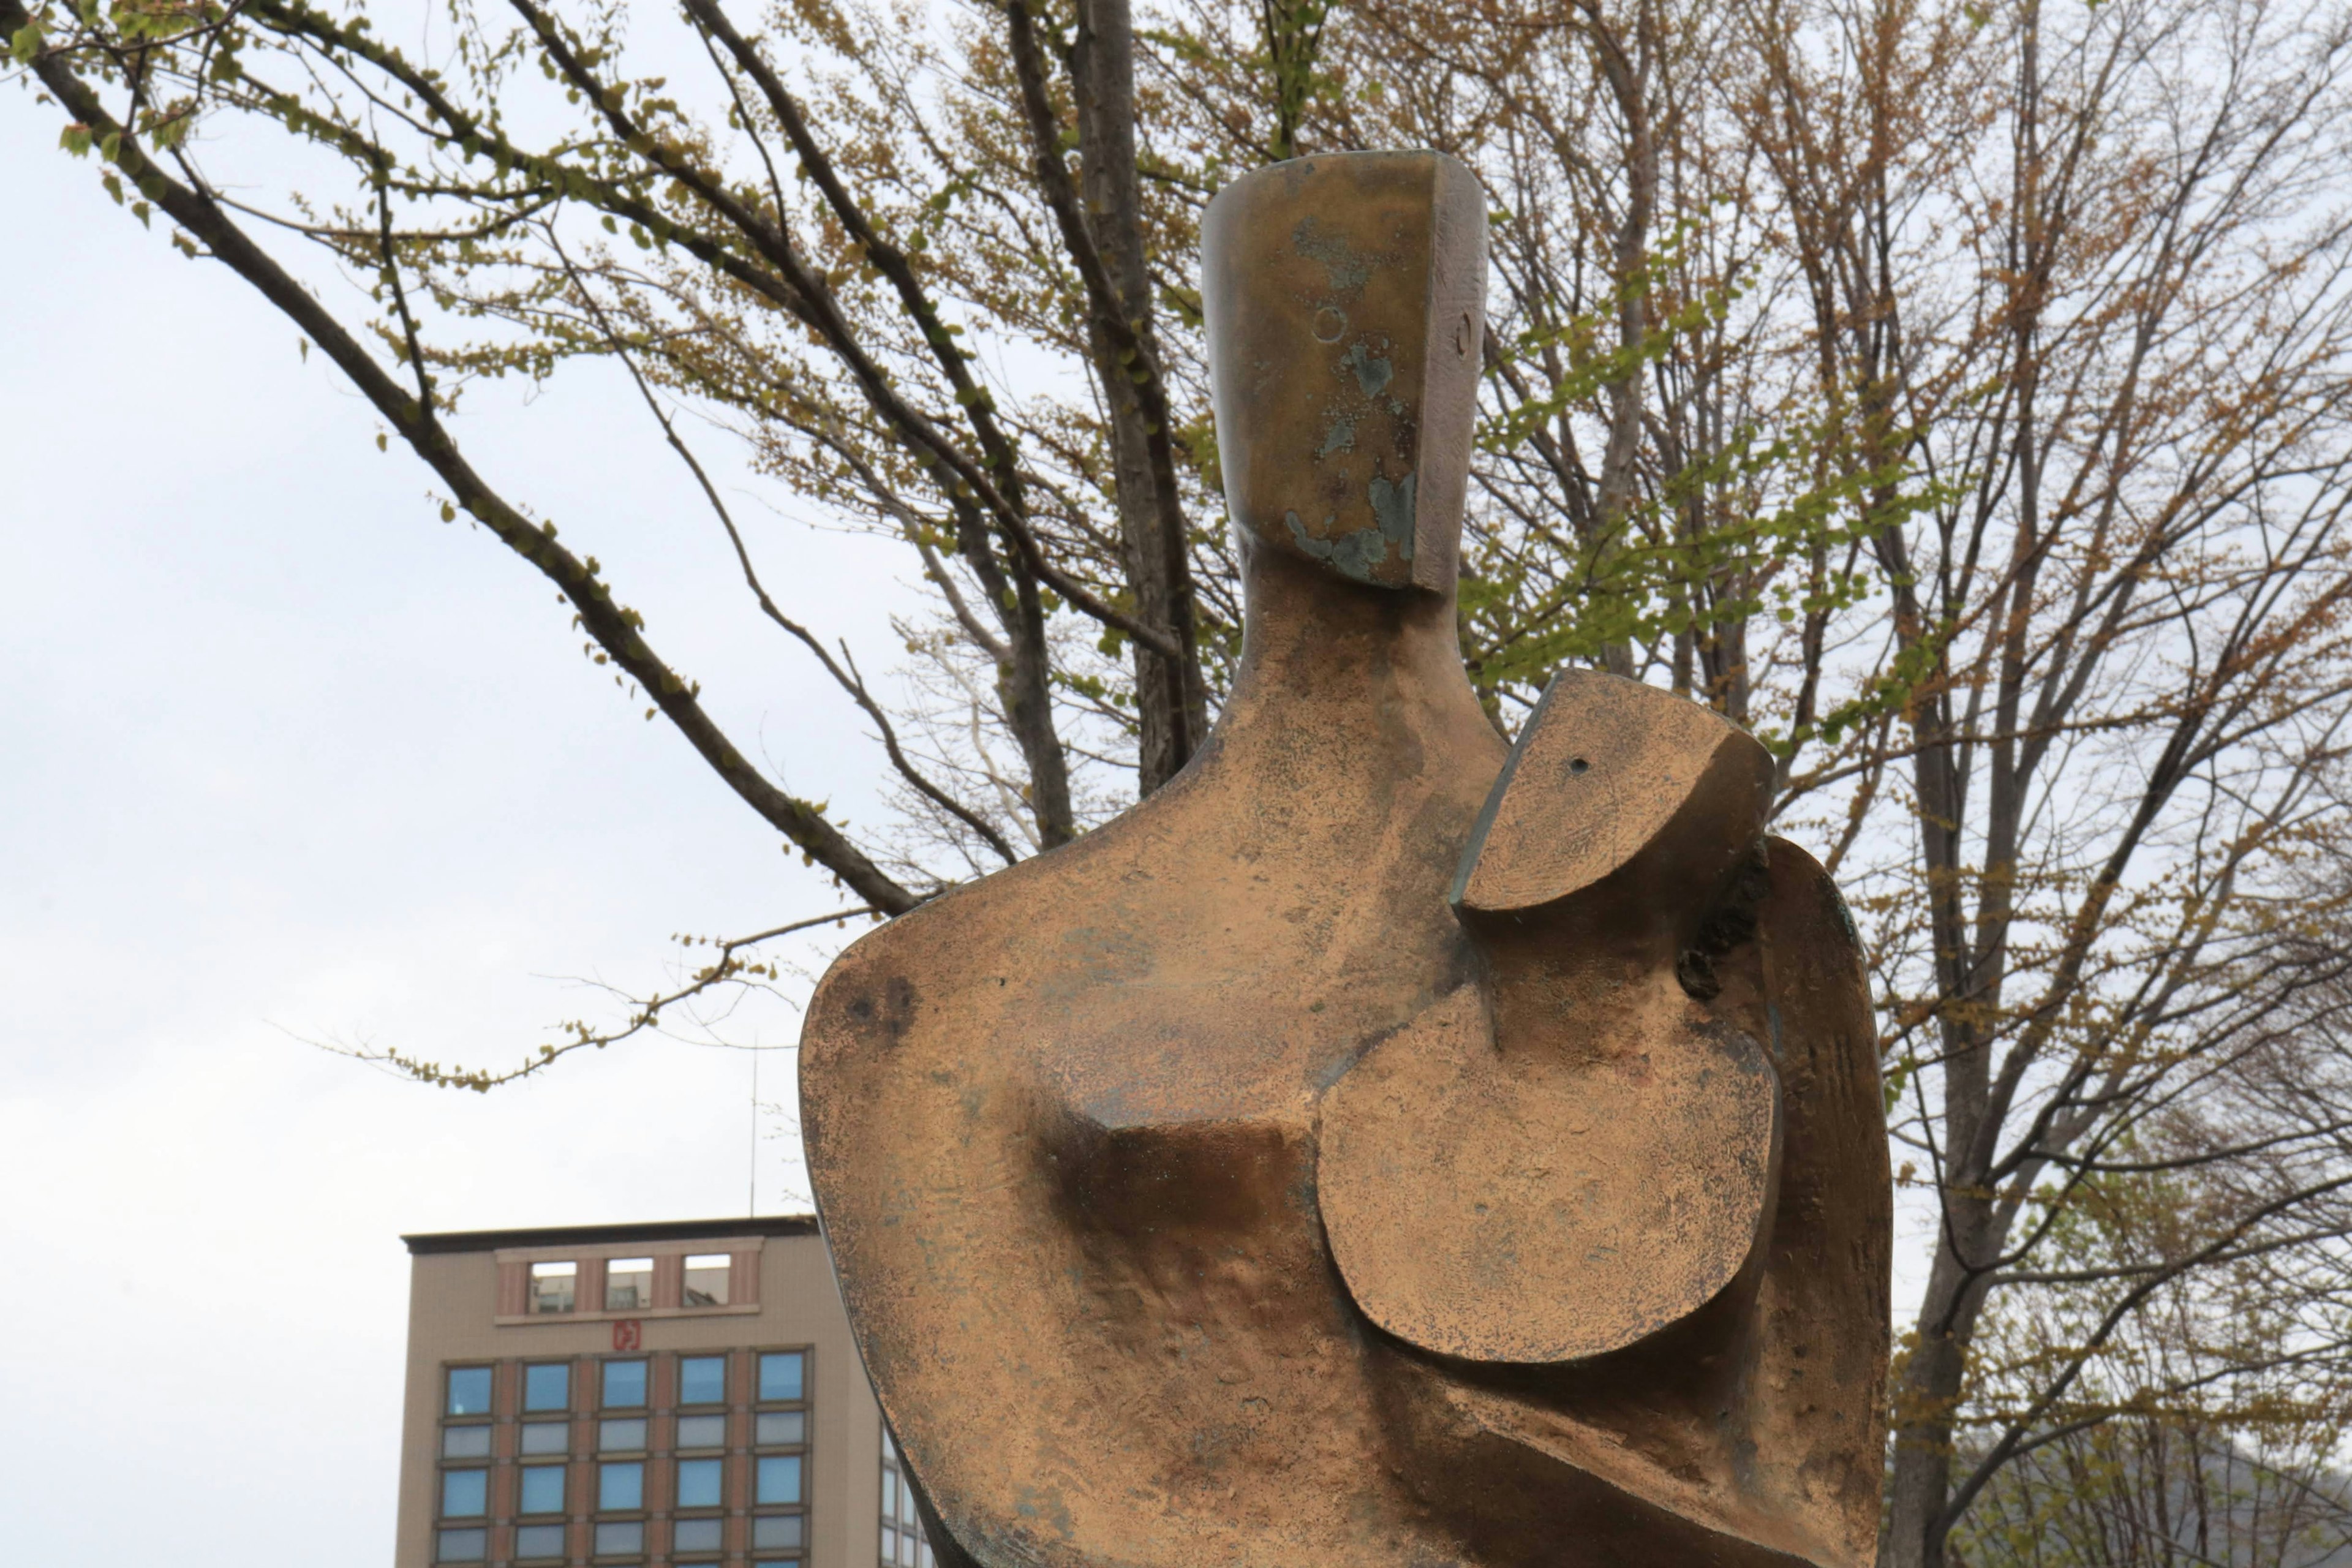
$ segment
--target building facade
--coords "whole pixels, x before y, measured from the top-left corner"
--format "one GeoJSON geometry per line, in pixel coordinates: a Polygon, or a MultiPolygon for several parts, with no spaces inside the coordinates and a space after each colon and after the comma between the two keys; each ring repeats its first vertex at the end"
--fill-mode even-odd
{"type": "Polygon", "coordinates": [[[412,1287],[395,1567],[622,1568],[934,1568],[859,1360],[814,1219],[799,1216],[411,1236],[412,1287]]]}

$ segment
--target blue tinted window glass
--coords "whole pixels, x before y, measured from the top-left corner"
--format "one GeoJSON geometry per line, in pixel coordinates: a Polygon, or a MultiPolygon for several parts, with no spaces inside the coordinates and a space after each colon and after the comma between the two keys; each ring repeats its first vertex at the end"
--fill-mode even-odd
{"type": "Polygon", "coordinates": [[[521,1470],[520,1511],[526,1514],[559,1513],[563,1512],[566,1468],[561,1465],[526,1466],[521,1470]]]}
{"type": "Polygon", "coordinates": [[[635,1510],[643,1507],[643,1487],[644,1467],[641,1462],[605,1462],[599,1467],[598,1508],[604,1510],[635,1510]]]}
{"type": "Polygon", "coordinates": [[[447,1371],[447,1396],[445,1414],[455,1415],[489,1414],[491,1407],[491,1369],[487,1367],[454,1367],[447,1371]]]}
{"type": "Polygon", "coordinates": [[[680,1508],[719,1507],[721,1502],[721,1460],[713,1459],[681,1460],[678,1465],[677,1506],[680,1508]]]}
{"type": "Polygon", "coordinates": [[[763,1456],[757,1460],[757,1501],[761,1504],[795,1503],[801,1501],[801,1456],[763,1456]]]}
{"type": "Polygon", "coordinates": [[[570,1405],[569,1385],[569,1363],[549,1363],[528,1366],[525,1370],[524,1409],[530,1412],[569,1409],[570,1405]]]}
{"type": "Polygon", "coordinates": [[[761,1354],[760,1361],[760,1399],[763,1401],[796,1400],[803,1398],[803,1353],[797,1352],[761,1354]]]}
{"type": "Polygon", "coordinates": [[[444,1471],[441,1512],[444,1517],[462,1518],[481,1516],[487,1512],[487,1471],[479,1468],[444,1471]]]}
{"type": "Polygon", "coordinates": [[[723,1520],[706,1518],[680,1521],[676,1524],[673,1543],[673,1553],[695,1552],[718,1552],[722,1543],[723,1520]]]}
{"type": "Polygon", "coordinates": [[[679,1403],[687,1405],[724,1403],[726,1362],[724,1356],[685,1357],[679,1362],[680,1380],[679,1403]]]}
{"type": "Polygon", "coordinates": [[[640,1521],[598,1522],[594,1531],[594,1552],[600,1556],[640,1553],[644,1548],[644,1524],[640,1521]]]}
{"type": "Polygon", "coordinates": [[[646,1363],[641,1360],[610,1361],[602,1364],[602,1404],[604,1408],[641,1407],[646,1404],[646,1363]]]}
{"type": "Polygon", "coordinates": [[[753,1523],[753,1543],[755,1548],[796,1547],[803,1543],[803,1516],[796,1514],[755,1517],[753,1523]]]}
{"type": "Polygon", "coordinates": [[[525,1525],[516,1531],[516,1556],[524,1559],[545,1558],[562,1558],[567,1554],[566,1528],[560,1524],[525,1525]]]}
{"type": "Polygon", "coordinates": [[[440,1563],[479,1563],[485,1559],[487,1547],[487,1531],[481,1528],[445,1530],[438,1532],[436,1561],[440,1563]]]}

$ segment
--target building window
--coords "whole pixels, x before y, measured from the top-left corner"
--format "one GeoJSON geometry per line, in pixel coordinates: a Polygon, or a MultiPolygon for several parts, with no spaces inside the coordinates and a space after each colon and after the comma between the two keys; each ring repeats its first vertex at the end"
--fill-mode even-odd
{"type": "Polygon", "coordinates": [[[526,1456],[567,1454],[570,1450],[570,1423],[566,1421],[525,1422],[520,1428],[520,1453],[526,1456]]]}
{"type": "Polygon", "coordinates": [[[493,1427],[486,1424],[447,1426],[444,1430],[442,1456],[446,1458],[486,1458],[490,1457],[493,1427]]]}
{"type": "Polygon", "coordinates": [[[685,1258],[683,1280],[683,1304],[688,1307],[724,1306],[730,1303],[730,1277],[731,1270],[731,1256],[724,1254],[691,1255],[685,1258]]]}
{"type": "Polygon", "coordinates": [[[488,1415],[491,1410],[492,1386],[492,1368],[486,1366],[450,1367],[447,1372],[445,1414],[451,1416],[488,1415]]]}
{"type": "Polygon", "coordinates": [[[566,1363],[549,1363],[527,1365],[524,1370],[524,1392],[523,1409],[527,1412],[565,1411],[570,1408],[570,1364],[566,1363]]]}
{"type": "Polygon", "coordinates": [[[625,1511],[640,1510],[644,1505],[644,1464],[638,1461],[601,1463],[598,1468],[598,1509],[602,1511],[625,1511]]]}
{"type": "Polygon", "coordinates": [[[726,1358],[722,1356],[689,1356],[680,1358],[678,1403],[687,1405],[724,1404],[726,1397],[726,1358]]]}
{"type": "Polygon", "coordinates": [[[487,1531],[480,1528],[446,1529],[438,1532],[435,1561],[445,1563],[477,1563],[484,1562],[487,1552],[487,1531]]]}
{"type": "Polygon", "coordinates": [[[644,1551],[644,1522],[633,1521],[599,1521],[594,1528],[593,1552],[600,1557],[640,1554],[644,1551]]]}
{"type": "Polygon", "coordinates": [[[653,1260],[649,1258],[611,1259],[606,1264],[604,1309],[607,1311],[642,1311],[652,1308],[653,1260]]]}
{"type": "Polygon", "coordinates": [[[697,1518],[678,1521],[674,1527],[673,1555],[698,1552],[719,1553],[722,1544],[724,1521],[718,1518],[697,1518]]]}
{"type": "Polygon", "coordinates": [[[676,1506],[680,1509],[716,1508],[722,1505],[722,1460],[716,1458],[680,1459],[677,1464],[676,1506]]]}
{"type": "Polygon", "coordinates": [[[717,1448],[725,1447],[727,1417],[722,1414],[681,1415],[677,1418],[676,1445],[678,1449],[717,1448]]]}
{"type": "Polygon", "coordinates": [[[647,1422],[642,1417],[618,1419],[605,1419],[599,1423],[598,1453],[629,1453],[645,1452],[647,1448],[647,1422]]]}
{"type": "Polygon", "coordinates": [[[936,1568],[936,1561],[921,1526],[912,1489],[908,1483],[904,1464],[887,1429],[882,1438],[880,1563],[883,1568],[936,1568]]]}
{"type": "Polygon", "coordinates": [[[485,1468],[449,1469],[443,1473],[441,1513],[444,1518],[476,1518],[487,1514],[488,1472],[485,1468]]]}
{"type": "Polygon", "coordinates": [[[520,1527],[516,1533],[516,1556],[520,1560],[561,1559],[567,1555],[566,1527],[561,1524],[538,1524],[520,1527]]]}
{"type": "Polygon", "coordinates": [[[802,1457],[798,1455],[761,1456],[756,1461],[756,1502],[763,1505],[797,1503],[802,1501],[802,1457]]]}
{"type": "Polygon", "coordinates": [[[606,1361],[602,1365],[601,1406],[607,1409],[641,1408],[646,1405],[647,1394],[647,1363],[645,1360],[606,1361]]]}
{"type": "MultiPolygon", "coordinates": [[[[795,1553],[804,1545],[806,1480],[804,1454],[763,1451],[803,1447],[807,1434],[806,1409],[761,1408],[753,1413],[753,1444],[760,1451],[753,1459],[752,1475],[755,1508],[782,1510],[754,1513],[751,1545],[761,1552],[795,1553]]],[[[756,1358],[755,1392],[759,1405],[803,1404],[807,1394],[807,1352],[800,1350],[761,1352],[756,1358]]],[[[762,1560],[761,1568],[802,1568],[801,1564],[785,1555],[762,1560]]]]}
{"type": "Polygon", "coordinates": [[[797,1402],[804,1398],[804,1352],[764,1352],[760,1358],[760,1379],[759,1398],[761,1402],[797,1402]]]}
{"type": "Polygon", "coordinates": [[[532,1263],[530,1274],[530,1310],[533,1315],[572,1313],[575,1306],[578,1267],[575,1262],[532,1263]]]}
{"type": "Polygon", "coordinates": [[[757,1550],[796,1549],[803,1543],[803,1517],[796,1513],[774,1515],[754,1516],[752,1531],[752,1544],[757,1550]]]}
{"type": "Polygon", "coordinates": [[[566,1466],[556,1464],[521,1467],[519,1511],[524,1514],[561,1514],[564,1510],[566,1466]]]}

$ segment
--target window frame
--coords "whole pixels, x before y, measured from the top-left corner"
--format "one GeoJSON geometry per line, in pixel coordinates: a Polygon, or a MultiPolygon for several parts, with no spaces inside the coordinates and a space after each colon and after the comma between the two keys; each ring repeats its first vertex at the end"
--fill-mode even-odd
{"type": "Polygon", "coordinates": [[[787,1409],[809,1405],[809,1391],[812,1382],[813,1347],[805,1346],[762,1347],[752,1352],[751,1388],[752,1404],[758,1408],[787,1409]],[[768,1357],[796,1353],[802,1362],[801,1392],[797,1396],[771,1399],[765,1395],[764,1363],[768,1357]]]}
{"type": "Polygon", "coordinates": [[[545,1418],[560,1415],[568,1419],[577,1411],[577,1373],[576,1357],[517,1358],[516,1421],[531,1416],[545,1418]],[[564,1378],[564,1403],[560,1405],[536,1405],[532,1404],[531,1385],[532,1373],[560,1367],[564,1378]]]}
{"type": "Polygon", "coordinates": [[[649,1456],[655,1451],[652,1440],[652,1421],[650,1413],[637,1415],[616,1415],[608,1416],[600,1412],[594,1419],[596,1430],[589,1458],[601,1462],[606,1457],[649,1456]],[[606,1426],[625,1423],[635,1423],[640,1429],[641,1441],[635,1447],[614,1446],[608,1447],[604,1441],[606,1426]]]}
{"type": "Polygon", "coordinates": [[[532,1518],[526,1521],[520,1515],[514,1528],[514,1543],[511,1554],[515,1562],[528,1563],[560,1563],[568,1562],[571,1556],[571,1542],[574,1516],[568,1513],[559,1519],[532,1518]],[[553,1553],[526,1553],[523,1545],[524,1531],[552,1530],[558,1532],[559,1546],[553,1553]]]}
{"type": "Polygon", "coordinates": [[[435,1458],[446,1468],[461,1468],[470,1461],[490,1462],[495,1457],[496,1423],[489,1419],[444,1419],[438,1426],[439,1443],[435,1458]],[[450,1451],[450,1436],[459,1432],[482,1434],[480,1452],[455,1453],[450,1451]]]}
{"type": "Polygon", "coordinates": [[[672,1408],[677,1414],[720,1412],[730,1408],[730,1355],[726,1352],[694,1351],[675,1352],[669,1359],[672,1363],[673,1391],[672,1408]],[[719,1394],[716,1400],[687,1400],[685,1381],[688,1363],[712,1361],[719,1364],[719,1394]]]}
{"type": "Polygon", "coordinates": [[[739,1450],[744,1457],[745,1494],[738,1508],[747,1517],[744,1562],[782,1563],[788,1568],[806,1568],[813,1535],[813,1512],[820,1484],[814,1444],[814,1392],[817,1377],[815,1345],[808,1342],[757,1345],[749,1348],[745,1410],[749,1418],[745,1443],[739,1450]],[[763,1458],[798,1458],[800,1501],[791,1504],[762,1504],[759,1500],[759,1469],[763,1458]],[[765,1399],[762,1370],[765,1356],[793,1353],[800,1358],[801,1376],[797,1398],[765,1399]],[[760,1417],[764,1414],[796,1412],[802,1415],[800,1441],[787,1444],[762,1444],[759,1436],[760,1417]],[[757,1546],[756,1536],[761,1520],[797,1516],[800,1541],[795,1546],[757,1546]]]}
{"type": "Polygon", "coordinates": [[[593,1363],[598,1367],[595,1414],[601,1420],[607,1412],[636,1411],[649,1418],[656,1406],[656,1387],[654,1369],[656,1356],[639,1350],[598,1356],[593,1363]],[[615,1365],[635,1363],[643,1369],[643,1386],[640,1398],[635,1405],[611,1404],[607,1396],[609,1369],[615,1365]]]}
{"type": "Polygon", "coordinates": [[[730,1251],[722,1253],[705,1252],[680,1254],[679,1273],[679,1309],[688,1312],[722,1310],[746,1304],[739,1302],[736,1283],[735,1253],[730,1251]],[[697,1272],[724,1274],[726,1296],[722,1299],[697,1302],[689,1300],[691,1288],[688,1282],[689,1277],[697,1272]],[[723,1263],[713,1265],[711,1259],[724,1259],[723,1263]],[[700,1270],[695,1267],[698,1262],[702,1264],[700,1270]]]}
{"type": "Polygon", "coordinates": [[[688,1568],[714,1568],[722,1562],[732,1563],[738,1560],[726,1553],[725,1526],[728,1516],[724,1511],[700,1510],[689,1515],[681,1516],[674,1512],[670,1523],[670,1538],[668,1554],[673,1563],[680,1563],[681,1553],[691,1553],[683,1560],[688,1568]],[[681,1543],[678,1539],[679,1527],[688,1524],[715,1524],[719,1526],[717,1545],[709,1547],[681,1543]]]}
{"type": "Polygon", "coordinates": [[[590,1561],[593,1563],[642,1563],[646,1559],[647,1517],[642,1510],[627,1517],[605,1518],[600,1514],[590,1518],[588,1529],[590,1561]],[[604,1551],[600,1538],[604,1531],[614,1527],[635,1527],[639,1540],[635,1547],[611,1552],[604,1551]]]}
{"type": "Polygon", "coordinates": [[[706,1454],[682,1458],[674,1452],[668,1457],[671,1469],[671,1510],[674,1514],[690,1512],[699,1514],[707,1511],[722,1510],[727,1507],[727,1468],[725,1456],[706,1454]],[[707,1502],[688,1502],[684,1499],[686,1474],[688,1466],[716,1475],[718,1481],[718,1500],[707,1502]]]}
{"type": "Polygon", "coordinates": [[[497,1390],[499,1363],[494,1361],[469,1360],[442,1363],[443,1394],[438,1415],[443,1423],[473,1421],[494,1422],[498,1402],[497,1390]],[[453,1375],[457,1373],[478,1371],[488,1374],[488,1397],[486,1408],[480,1411],[459,1412],[449,1408],[454,1402],[451,1388],[453,1375]]]}
{"type": "Polygon", "coordinates": [[[438,1524],[452,1525],[478,1523],[487,1527],[493,1516],[492,1479],[496,1467],[494,1461],[478,1464],[446,1464],[438,1468],[434,1517],[438,1524]],[[449,1487],[452,1480],[460,1476],[478,1478],[481,1493],[480,1508],[471,1512],[453,1512],[449,1507],[449,1487]]]}
{"type": "Polygon", "coordinates": [[[525,1267],[525,1313],[531,1318],[567,1318],[578,1316],[580,1309],[581,1282],[584,1272],[578,1258],[548,1258],[532,1261],[525,1267]],[[541,1268],[551,1270],[544,1278],[552,1279],[569,1278],[571,1288],[566,1304],[561,1307],[541,1309],[538,1287],[541,1268]],[[570,1271],[568,1275],[559,1272],[565,1269],[570,1271]]]}
{"type": "Polygon", "coordinates": [[[880,1489],[883,1506],[877,1534],[877,1559],[882,1568],[937,1568],[937,1559],[919,1508],[915,1505],[904,1458],[886,1424],[881,1434],[880,1470],[885,1484],[880,1489]],[[902,1563],[897,1552],[889,1550],[895,1541],[911,1533],[917,1543],[914,1564],[902,1563]]]}
{"type": "Polygon", "coordinates": [[[517,1431],[514,1458],[520,1463],[572,1458],[576,1445],[577,1413],[569,1411],[561,1413],[561,1419],[548,1418],[551,1413],[534,1413],[540,1419],[519,1415],[514,1423],[517,1431]],[[530,1446],[532,1431],[550,1428],[560,1429],[563,1441],[559,1448],[535,1448],[530,1446]]]}
{"type": "Polygon", "coordinates": [[[517,1476],[514,1489],[513,1520],[519,1524],[524,1521],[542,1523],[569,1519],[572,1512],[572,1489],[569,1484],[572,1463],[567,1456],[563,1459],[524,1462],[519,1459],[512,1467],[517,1476]],[[551,1471],[557,1472],[560,1496],[558,1506],[553,1510],[532,1510],[527,1506],[529,1477],[534,1472],[551,1471]]]}
{"type": "Polygon", "coordinates": [[[713,1457],[727,1454],[734,1448],[729,1435],[729,1423],[735,1413],[732,1408],[698,1408],[673,1412],[671,1418],[671,1449],[681,1457],[713,1457]],[[719,1436],[716,1443],[688,1443],[684,1427],[688,1421],[718,1423],[719,1436]]]}
{"type": "Polygon", "coordinates": [[[486,1563],[489,1559],[488,1548],[489,1530],[485,1524],[436,1525],[433,1540],[433,1563],[437,1565],[443,1563],[486,1563]],[[448,1556],[444,1550],[450,1536],[471,1534],[481,1538],[482,1547],[479,1552],[470,1556],[448,1556]]]}
{"type": "Polygon", "coordinates": [[[654,1283],[658,1265],[657,1258],[648,1253],[601,1258],[601,1284],[602,1313],[616,1315],[638,1314],[653,1310],[654,1283]],[[615,1266],[624,1263],[644,1263],[645,1268],[625,1270],[630,1275],[642,1273],[645,1282],[642,1300],[627,1305],[616,1305],[613,1299],[615,1266]]]}
{"type": "Polygon", "coordinates": [[[643,1516],[646,1511],[646,1472],[652,1461],[649,1458],[595,1461],[593,1505],[591,1510],[601,1519],[606,1515],[643,1516]],[[634,1469],[636,1473],[636,1500],[634,1503],[608,1504],[606,1500],[606,1474],[623,1468],[634,1469]]]}

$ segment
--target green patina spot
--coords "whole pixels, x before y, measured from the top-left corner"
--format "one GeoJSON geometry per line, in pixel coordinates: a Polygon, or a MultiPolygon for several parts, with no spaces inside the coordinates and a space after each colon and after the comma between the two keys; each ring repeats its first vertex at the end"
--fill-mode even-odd
{"type": "Polygon", "coordinates": [[[1376,398],[1393,380],[1392,362],[1385,357],[1371,357],[1362,339],[1351,344],[1345,361],[1354,374],[1360,389],[1367,398],[1376,398]]]}
{"type": "Polygon", "coordinates": [[[1414,548],[1416,474],[1408,474],[1394,485],[1376,476],[1370,481],[1369,497],[1381,532],[1388,542],[1395,546],[1402,560],[1412,561],[1414,548]]]}
{"type": "MultiPolygon", "coordinates": [[[[1362,527],[1332,539],[1318,538],[1310,533],[1295,510],[1286,512],[1285,521],[1300,550],[1315,560],[1326,562],[1350,579],[1370,584],[1376,582],[1375,573],[1387,558],[1389,542],[1380,527],[1362,527]]],[[[1324,526],[1328,529],[1335,519],[1327,516],[1324,526]]]]}
{"type": "MultiPolygon", "coordinates": [[[[1350,579],[1370,584],[1377,583],[1376,573],[1393,554],[1406,563],[1413,559],[1416,476],[1409,474],[1394,484],[1376,477],[1370,481],[1369,497],[1376,524],[1356,529],[1333,538],[1319,538],[1311,532],[1295,510],[1285,513],[1285,521],[1299,549],[1313,559],[1328,563],[1350,579]]],[[[1322,525],[1328,532],[1336,520],[1336,515],[1327,515],[1322,525]]]]}
{"type": "Polygon", "coordinates": [[[1357,251],[1342,238],[1318,233],[1314,216],[1302,217],[1293,231],[1293,247],[1298,254],[1324,265],[1332,289],[1349,294],[1359,292],[1369,279],[1371,268],[1383,258],[1357,251]]]}
{"type": "Polygon", "coordinates": [[[1354,450],[1356,425],[1353,420],[1341,416],[1335,416],[1317,454],[1318,459],[1339,452],[1354,450]]]}

